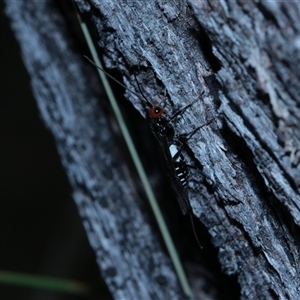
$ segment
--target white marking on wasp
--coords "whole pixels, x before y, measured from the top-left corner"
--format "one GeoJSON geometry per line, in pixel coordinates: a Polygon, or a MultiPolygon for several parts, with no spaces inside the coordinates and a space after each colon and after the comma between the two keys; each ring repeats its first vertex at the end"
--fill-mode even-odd
{"type": "Polygon", "coordinates": [[[178,145],[174,144],[169,145],[169,149],[170,153],[175,165],[175,169],[176,175],[178,179],[181,183],[184,188],[187,184],[187,181],[188,171],[185,165],[184,164],[184,159],[180,152],[179,153],[178,145]],[[178,163],[180,164],[175,164],[178,163]]]}
{"type": "MultiPolygon", "coordinates": [[[[169,148],[170,153],[172,158],[174,158],[174,156],[178,153],[178,149],[176,145],[175,144],[171,144],[169,148]]],[[[180,160],[179,156],[176,160],[176,161],[180,161],[180,160]]]]}

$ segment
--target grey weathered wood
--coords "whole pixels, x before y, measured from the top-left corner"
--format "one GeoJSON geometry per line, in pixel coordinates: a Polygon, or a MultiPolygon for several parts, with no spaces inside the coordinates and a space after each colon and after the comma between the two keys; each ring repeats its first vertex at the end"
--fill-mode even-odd
{"type": "Polygon", "coordinates": [[[102,275],[115,299],[183,299],[184,296],[170,260],[163,250],[156,232],[149,226],[149,217],[142,207],[141,198],[134,188],[125,166],[122,165],[122,152],[118,150],[120,146],[116,141],[108,121],[109,117],[102,92],[99,87],[99,80],[94,69],[83,57],[72,40],[73,36],[68,28],[68,24],[54,1],[6,1],[6,14],[11,18],[11,25],[19,42],[24,63],[31,78],[32,89],[38,105],[42,118],[56,140],[57,148],[73,189],[73,196],[84,224],[90,243],[94,250],[102,275]]]}
{"type": "MultiPolygon", "coordinates": [[[[100,46],[105,52],[105,62],[108,67],[117,67],[124,75],[124,82],[132,90],[138,91],[132,73],[136,74],[148,99],[157,103],[167,94],[166,113],[170,115],[177,109],[199,99],[175,124],[177,133],[185,133],[215,118],[213,122],[199,130],[188,143],[203,171],[192,170],[188,192],[194,213],[206,226],[214,245],[219,250],[219,259],[224,272],[229,275],[236,275],[241,288],[241,299],[298,299],[300,295],[299,237],[300,213],[299,119],[300,53],[299,49],[300,31],[300,10],[297,2],[249,2],[189,1],[189,7],[185,1],[94,1],[76,0],[79,10],[90,20],[100,46]]],[[[58,41],[54,32],[64,33],[64,27],[60,23],[53,29],[53,18],[44,20],[51,6],[39,3],[39,12],[34,9],[34,3],[26,4],[7,1],[8,13],[14,21],[14,27],[22,48],[24,60],[33,79],[33,86],[43,117],[56,138],[61,155],[74,188],[74,197],[77,202],[104,277],[116,298],[139,299],[174,299],[180,295],[171,268],[147,226],[143,217],[132,199],[137,197],[120,176],[122,170],[116,171],[106,164],[107,169],[99,169],[107,159],[106,153],[112,152],[112,158],[117,157],[109,133],[92,93],[95,83],[87,79],[90,70],[71,49],[66,50],[67,33],[58,41]],[[167,282],[159,284],[147,266],[142,265],[143,260],[165,265],[167,282]],[[112,253],[107,250],[114,240],[124,240],[123,231],[114,230],[115,226],[122,228],[125,223],[128,228],[124,244],[119,243],[112,253]],[[37,35],[45,45],[35,56],[33,47],[41,46],[41,42],[29,44],[27,28],[31,28],[32,42],[37,35]],[[25,17],[35,20],[39,26],[45,26],[46,35],[26,22],[25,17]],[[107,201],[109,189],[101,190],[101,182],[114,187],[111,201],[107,201]],[[130,195],[127,210],[120,198],[125,191],[130,195]],[[67,71],[70,67],[77,86],[70,84],[67,71]],[[147,234],[139,236],[138,228],[147,228],[147,234]],[[58,44],[58,50],[48,49],[52,44],[58,44]],[[110,180],[117,177],[118,186],[110,180]],[[105,181],[107,171],[112,176],[105,181]],[[129,266],[133,262],[138,263],[134,268],[129,266]],[[98,238],[102,231],[105,239],[98,238]],[[84,154],[79,148],[85,146],[84,154]],[[107,260],[101,262],[104,254],[107,260]],[[125,272],[130,267],[130,274],[125,272]]],[[[147,114],[139,98],[127,92],[128,97],[143,115],[147,114]]],[[[194,282],[196,275],[190,275],[194,282]]]]}
{"type": "Polygon", "coordinates": [[[219,245],[225,256],[221,261],[229,266],[228,272],[238,273],[244,298],[261,299],[279,298],[284,299],[298,299],[300,294],[299,252],[300,199],[299,195],[300,179],[300,127],[299,94],[300,78],[300,53],[299,49],[300,33],[300,4],[296,2],[266,1],[260,3],[246,2],[235,3],[196,1],[191,0],[190,3],[197,19],[208,35],[211,41],[213,55],[218,58],[223,67],[215,74],[222,87],[222,111],[229,129],[237,135],[250,154],[241,164],[236,162],[221,166],[224,170],[223,178],[235,188],[234,196],[242,202],[235,206],[225,205],[226,218],[243,234],[243,238],[230,243],[233,247],[219,245]],[[224,173],[232,169],[233,182],[224,173]],[[251,251],[247,250],[250,245],[251,251]]]}
{"type": "MultiPolygon", "coordinates": [[[[237,275],[243,299],[268,299],[272,298],[295,299],[300,297],[299,253],[300,198],[299,193],[300,182],[299,119],[300,53],[299,49],[300,27],[299,3],[267,2],[258,3],[250,2],[189,1],[191,10],[185,1],[91,1],[77,0],[80,10],[95,17],[93,23],[98,32],[99,43],[107,55],[107,66],[116,66],[126,75],[125,81],[130,88],[134,88],[133,72],[139,73],[138,78],[145,90],[148,98],[158,102],[164,87],[169,97],[167,113],[171,114],[171,105],[183,107],[198,97],[200,101],[185,113],[181,122],[176,123],[177,133],[188,132],[215,117],[216,121],[200,130],[188,143],[203,168],[204,177],[198,172],[193,173],[189,193],[194,212],[207,227],[214,244],[219,250],[219,256],[224,272],[237,275]],[[138,66],[143,66],[143,72],[138,72],[138,66]],[[215,75],[219,85],[213,80],[215,75]]],[[[145,115],[138,99],[128,92],[128,96],[145,115]]]]}

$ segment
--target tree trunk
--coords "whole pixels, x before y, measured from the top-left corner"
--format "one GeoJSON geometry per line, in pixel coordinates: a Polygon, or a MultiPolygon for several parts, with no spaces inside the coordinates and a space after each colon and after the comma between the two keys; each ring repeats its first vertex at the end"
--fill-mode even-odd
{"type": "MultiPolygon", "coordinates": [[[[177,137],[205,124],[186,143],[183,153],[189,163],[199,167],[191,170],[187,192],[194,214],[205,226],[213,245],[218,251],[218,258],[224,273],[232,277],[240,284],[240,299],[300,299],[299,253],[300,197],[300,146],[299,108],[300,64],[300,7],[296,2],[257,2],[188,1],[140,1],[76,0],[80,13],[87,21],[104,54],[104,61],[107,67],[118,68],[128,89],[125,94],[144,117],[146,113],[142,100],[130,92],[140,93],[133,75],[135,74],[145,96],[155,105],[164,99],[166,117],[171,116],[177,111],[195,101],[193,105],[172,121],[177,137]]],[[[73,189],[73,195],[104,278],[115,299],[183,299],[184,295],[175,273],[145,206],[134,177],[128,175],[116,136],[93,68],[83,58],[65,19],[53,1],[7,1],[5,10],[12,20],[12,25],[21,47],[24,62],[31,77],[33,89],[43,120],[55,137],[58,149],[73,189]]],[[[203,299],[204,292],[199,292],[199,285],[204,283],[211,293],[205,296],[217,299],[215,281],[209,281],[199,270],[202,264],[195,260],[186,262],[186,268],[196,299],[203,299]]],[[[200,249],[196,259],[202,255],[200,249]]]]}

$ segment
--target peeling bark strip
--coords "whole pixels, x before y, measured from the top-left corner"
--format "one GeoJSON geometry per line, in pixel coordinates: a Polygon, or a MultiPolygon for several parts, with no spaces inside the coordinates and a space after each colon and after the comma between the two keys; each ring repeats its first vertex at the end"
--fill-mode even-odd
{"type": "MultiPolygon", "coordinates": [[[[168,96],[166,112],[185,106],[196,99],[200,100],[179,119],[175,129],[178,134],[188,132],[216,116],[218,120],[195,134],[187,143],[202,168],[201,172],[192,171],[189,189],[189,197],[195,214],[207,228],[213,243],[219,252],[219,259],[225,274],[236,275],[241,288],[241,299],[300,299],[299,249],[300,225],[300,131],[299,93],[300,79],[300,8],[297,2],[264,1],[260,3],[248,2],[189,0],[189,7],[185,1],[168,0],[146,1],[76,0],[78,7],[94,28],[101,48],[105,51],[105,62],[108,67],[117,67],[124,75],[125,85],[138,92],[132,73],[136,74],[145,91],[147,98],[159,102],[165,89],[168,96]]],[[[7,0],[7,10],[22,50],[24,61],[32,79],[33,88],[43,118],[55,137],[63,161],[74,189],[74,195],[105,280],[116,299],[182,299],[176,278],[168,261],[135,201],[138,197],[128,186],[121,169],[115,168],[114,159],[118,159],[111,133],[96,101],[95,86],[90,68],[72,48],[65,24],[50,2],[14,1],[7,0]]],[[[145,116],[140,100],[128,92],[128,97],[145,116]]],[[[189,274],[196,287],[201,278],[194,272],[189,274]]]]}

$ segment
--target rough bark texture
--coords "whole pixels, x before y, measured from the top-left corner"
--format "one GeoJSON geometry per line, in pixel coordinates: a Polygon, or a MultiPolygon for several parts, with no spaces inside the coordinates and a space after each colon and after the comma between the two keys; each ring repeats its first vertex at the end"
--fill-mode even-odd
{"type": "Polygon", "coordinates": [[[119,146],[114,139],[107,118],[108,114],[103,103],[103,96],[97,86],[99,82],[93,67],[87,63],[82,54],[77,51],[67,24],[54,1],[6,1],[6,12],[12,20],[12,27],[20,44],[25,65],[31,77],[32,88],[43,120],[54,136],[61,159],[73,188],[73,195],[103,276],[115,299],[182,299],[184,296],[170,260],[163,251],[156,234],[149,226],[147,217],[142,211],[140,205],[141,199],[126,176],[118,148],[119,146]]]}
{"type": "MultiPolygon", "coordinates": [[[[79,10],[94,29],[95,38],[105,53],[105,62],[108,67],[117,67],[124,75],[125,85],[139,93],[132,73],[136,74],[147,98],[157,104],[167,90],[166,114],[170,115],[198,98],[196,103],[174,122],[177,134],[189,132],[196,127],[213,120],[194,135],[187,143],[193,154],[190,158],[202,170],[192,170],[188,192],[194,213],[206,227],[218,252],[223,271],[229,275],[235,275],[241,288],[241,299],[300,299],[299,231],[300,221],[300,141],[299,113],[300,59],[300,8],[297,2],[255,2],[183,1],[92,1],[76,0],[79,10]]],[[[55,7],[47,2],[7,1],[7,11],[20,44],[25,64],[32,79],[32,86],[43,118],[55,137],[60,154],[74,190],[74,196],[104,277],[115,298],[120,299],[183,299],[172,267],[139,207],[139,198],[127,180],[120,163],[120,158],[102,107],[96,100],[99,96],[91,69],[75,51],[65,24],[55,7]]],[[[142,113],[147,115],[141,101],[128,91],[127,96],[142,113]]],[[[193,281],[197,281],[197,275],[189,274],[193,281]]]]}

